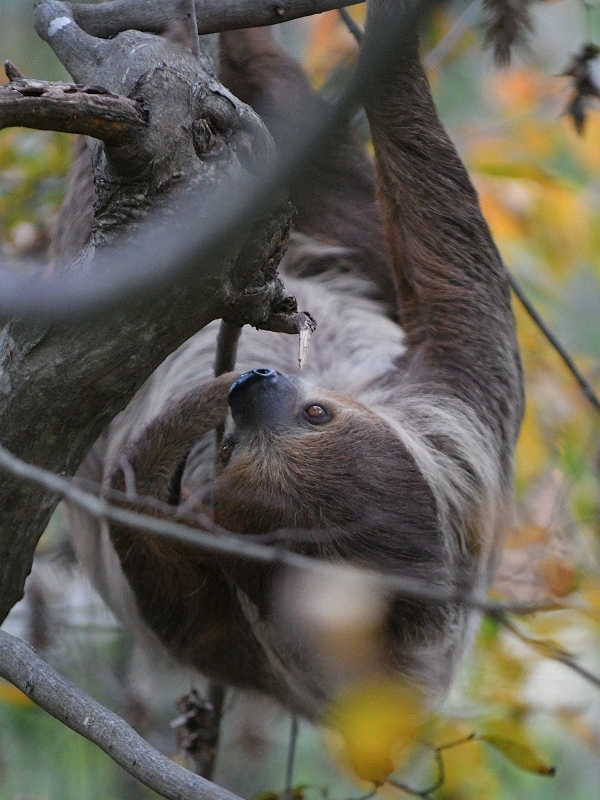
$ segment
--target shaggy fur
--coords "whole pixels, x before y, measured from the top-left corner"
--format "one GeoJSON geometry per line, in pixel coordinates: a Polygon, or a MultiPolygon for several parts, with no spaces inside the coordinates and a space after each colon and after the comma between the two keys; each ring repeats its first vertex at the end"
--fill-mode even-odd
{"type": "MultiPolygon", "coordinates": [[[[429,585],[482,593],[489,587],[497,547],[511,521],[512,459],[522,413],[522,382],[506,273],[479,209],[475,191],[437,117],[414,44],[370,93],[366,108],[373,135],[382,217],[376,204],[373,168],[348,130],[313,162],[294,198],[299,210],[297,229],[281,268],[287,288],[318,321],[306,369],[297,377],[296,340],[284,335],[243,330],[237,366],[241,373],[262,366],[277,370],[281,376],[246,379],[230,396],[233,413],[213,484],[214,426],[226,418],[232,375],[211,379],[217,325],[209,325],[175,353],[157,371],[97,445],[82,469],[85,476],[137,491],[177,505],[189,493],[211,508],[218,525],[246,535],[293,528],[307,533],[285,545],[298,552],[421,579],[429,585]],[[325,422],[314,425],[305,413],[315,403],[326,410],[325,422]]],[[[273,599],[289,576],[280,568],[210,555],[188,546],[117,527],[103,527],[72,512],[75,547],[109,604],[146,638],[152,638],[182,662],[217,680],[266,693],[308,717],[320,717],[337,682],[290,620],[283,622],[273,599]]],[[[467,636],[468,616],[464,609],[395,597],[389,597],[381,627],[378,669],[412,679],[435,697],[446,691],[467,636]]],[[[223,80],[233,91],[260,112],[278,140],[285,124],[302,125],[302,102],[315,109],[320,104],[295,63],[261,30],[222,35],[223,80]]],[[[383,4],[371,3],[366,43],[377,27],[389,24],[383,4]]]]}

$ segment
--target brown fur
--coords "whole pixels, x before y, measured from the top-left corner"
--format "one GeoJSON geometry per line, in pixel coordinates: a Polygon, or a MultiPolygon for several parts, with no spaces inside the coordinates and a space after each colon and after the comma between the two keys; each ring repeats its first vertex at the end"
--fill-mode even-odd
{"type": "MultiPolygon", "coordinates": [[[[507,278],[466,172],[439,121],[414,47],[370,94],[366,107],[372,130],[384,226],[376,206],[372,167],[348,131],[312,164],[295,198],[300,210],[296,234],[282,267],[288,288],[319,321],[304,379],[293,377],[296,343],[290,337],[245,330],[240,347],[239,370],[265,365],[293,376],[240,384],[233,414],[214,485],[211,478],[213,427],[225,418],[232,375],[210,380],[215,327],[204,329],[166,362],[111,427],[82,470],[124,489],[123,453],[135,477],[136,491],[175,504],[190,493],[203,503],[212,500],[215,523],[243,535],[301,529],[307,535],[287,540],[289,550],[422,579],[428,584],[482,593],[489,585],[496,548],[511,520],[512,458],[522,412],[522,383],[507,278]],[[322,426],[308,421],[303,410],[317,403],[330,415],[322,426]],[[402,319],[405,339],[394,320],[402,319]]],[[[108,529],[76,516],[75,544],[110,604],[180,660],[221,681],[262,691],[310,717],[321,715],[335,684],[293,624],[283,624],[273,601],[277,587],[287,580],[282,568],[222,557],[119,527],[108,529]]],[[[468,618],[466,610],[396,597],[390,599],[383,625],[382,669],[411,678],[435,695],[446,690],[465,641],[468,618]]],[[[222,36],[224,79],[239,96],[256,107],[281,142],[285,121],[302,122],[295,98],[319,105],[296,65],[272,43],[265,31],[240,31],[222,36]]],[[[373,2],[368,29],[386,24],[385,11],[373,2]]]]}

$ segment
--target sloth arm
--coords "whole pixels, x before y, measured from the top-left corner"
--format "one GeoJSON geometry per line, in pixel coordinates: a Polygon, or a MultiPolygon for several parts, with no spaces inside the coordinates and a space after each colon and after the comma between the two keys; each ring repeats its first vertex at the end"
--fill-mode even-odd
{"type": "MultiPolygon", "coordinates": [[[[407,351],[398,363],[405,386],[421,388],[465,401],[494,433],[503,463],[510,463],[523,409],[522,377],[507,273],[481,212],[477,195],[455,148],[438,119],[426,76],[418,56],[418,37],[415,24],[404,38],[404,47],[388,60],[382,74],[365,91],[365,105],[375,148],[379,198],[399,289],[397,311],[406,336],[407,351]]],[[[385,40],[387,31],[394,30],[392,9],[415,7],[414,0],[399,0],[395,3],[369,2],[362,59],[377,50],[376,39],[385,40]]]]}
{"type": "MultiPolygon", "coordinates": [[[[373,164],[357,134],[349,124],[337,129],[302,168],[302,180],[291,187],[290,197],[297,211],[294,229],[327,244],[338,245],[351,251],[345,258],[349,270],[368,279],[376,289],[374,296],[378,299],[393,303],[396,293],[394,277],[376,194],[373,164]]],[[[241,100],[249,104],[260,114],[281,150],[285,152],[290,137],[309,132],[307,125],[313,120],[320,120],[328,108],[327,102],[313,91],[299,63],[275,42],[269,28],[257,28],[221,33],[221,80],[241,100]]]]}

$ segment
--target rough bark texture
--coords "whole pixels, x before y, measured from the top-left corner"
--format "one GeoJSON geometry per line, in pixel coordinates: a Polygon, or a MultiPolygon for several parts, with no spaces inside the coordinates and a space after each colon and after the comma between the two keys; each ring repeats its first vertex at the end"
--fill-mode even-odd
{"type": "MultiPolygon", "coordinates": [[[[142,109],[132,100],[114,95],[97,87],[78,87],[74,84],[29,80],[23,77],[12,80],[7,86],[0,86],[0,128],[25,125],[31,128],[84,134],[105,141],[117,142],[132,136],[147,125],[142,109]]],[[[7,65],[7,76],[10,71],[7,65]]]]}
{"type": "MultiPolygon", "coordinates": [[[[225,314],[237,321],[284,327],[295,311],[276,273],[291,218],[285,202],[271,214],[250,221],[246,230],[206,263],[192,265],[185,278],[163,290],[159,299],[133,301],[126,310],[58,327],[11,322],[0,333],[0,442],[18,456],[61,474],[73,474],[95,439],[164,358],[206,323],[225,314]]],[[[189,50],[152,35],[128,31],[107,42],[87,35],[74,23],[69,7],[54,0],[44,0],[36,8],[36,25],[79,84],[99,85],[118,95],[134,98],[136,106],[142,108],[148,124],[131,128],[131,135],[108,144],[93,143],[92,155],[97,193],[94,229],[84,257],[68,269],[74,273],[98,269],[97,255],[116,239],[133,241],[149,227],[146,213],[159,206],[162,210],[151,222],[171,232],[193,196],[201,214],[210,215],[216,192],[252,177],[272,152],[271,140],[258,116],[218,83],[206,58],[194,59],[189,50]]],[[[58,500],[5,474],[0,482],[0,622],[21,596],[36,544],[58,500]]],[[[29,123],[24,113],[21,124],[29,123]]]]}
{"type": "MultiPolygon", "coordinates": [[[[195,0],[198,29],[201,34],[251,27],[266,26],[342,7],[356,4],[363,0],[287,0],[280,2],[275,0],[195,0]]],[[[139,0],[134,4],[126,0],[115,0],[99,5],[77,4],[72,9],[76,21],[87,32],[99,37],[109,37],[120,31],[130,28],[157,33],[165,32],[170,24],[169,3],[157,3],[153,0],[139,0]]]]}

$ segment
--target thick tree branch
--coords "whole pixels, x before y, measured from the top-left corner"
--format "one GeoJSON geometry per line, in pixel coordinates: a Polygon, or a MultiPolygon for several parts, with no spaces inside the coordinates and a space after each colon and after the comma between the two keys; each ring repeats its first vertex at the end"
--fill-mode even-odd
{"type": "MultiPolygon", "coordinates": [[[[101,431],[168,354],[207,322],[220,316],[232,322],[247,321],[270,329],[297,331],[300,322],[275,273],[289,219],[284,209],[272,211],[302,160],[311,156],[324,135],[345,121],[385,63],[387,54],[403,46],[413,5],[399,6],[396,30],[389,30],[381,47],[364,55],[356,77],[331,113],[321,115],[308,135],[290,131],[289,157],[279,163],[265,157],[269,149],[257,117],[216,82],[209,68],[182,49],[147,34],[127,31],[108,41],[90,36],[75,25],[69,7],[57,0],[43,0],[36,8],[36,25],[80,84],[100,85],[119,95],[143,94],[150,121],[147,139],[142,131],[139,147],[95,149],[94,164],[101,171],[94,243],[101,245],[128,226],[131,233],[164,196],[177,195],[163,218],[159,232],[135,238],[135,246],[113,248],[104,260],[84,261],[85,278],[27,282],[5,272],[0,275],[0,314],[21,314],[33,320],[52,315],[55,319],[77,311],[79,321],[65,329],[13,323],[0,336],[0,441],[20,457],[59,474],[72,474],[101,431]],[[218,133],[194,142],[193,131],[207,132],[202,120],[213,121],[218,133]],[[111,319],[89,319],[90,309],[113,308],[111,319]],[[224,108],[228,120],[237,115],[238,123],[219,128],[224,108]],[[200,199],[186,190],[197,185],[204,187],[200,199]],[[216,141],[218,153],[205,151],[216,141]],[[262,244],[250,246],[251,236],[262,244]]],[[[57,501],[11,477],[0,483],[0,622],[21,595],[36,543],[57,501]]]]}
{"type": "MultiPolygon", "coordinates": [[[[338,8],[357,4],[363,0],[262,0],[196,0],[195,5],[199,33],[203,34],[243,28],[266,26],[338,8]]],[[[72,8],[73,18],[85,31],[97,37],[108,38],[123,30],[132,29],[156,33],[164,33],[172,21],[172,10],[169,3],[161,0],[113,0],[99,5],[75,4],[72,8]]]]}
{"type": "MultiPolygon", "coordinates": [[[[244,184],[252,185],[272,154],[272,143],[260,119],[216,81],[208,62],[161,38],[130,31],[110,41],[91,38],[67,19],[64,5],[51,0],[37,7],[46,34],[85,85],[101,85],[114,94],[133,94],[143,106],[150,123],[131,130],[123,140],[95,144],[93,155],[97,196],[93,236],[83,256],[59,282],[45,278],[24,282],[21,276],[6,276],[15,293],[35,291],[47,301],[61,303],[64,287],[76,285],[83,270],[99,295],[109,287],[103,259],[114,260],[118,249],[124,261],[141,258],[137,278],[146,290],[121,302],[112,316],[92,319],[82,310],[68,328],[52,328],[39,324],[12,323],[0,332],[0,441],[22,457],[60,474],[73,474],[94,441],[157,366],[184,341],[213,319],[224,317],[234,321],[297,331],[297,310],[292,299],[286,296],[276,271],[290,225],[290,209],[280,196],[254,210],[237,229],[205,251],[201,260],[180,245],[182,217],[212,227],[215,203],[224,202],[244,184]],[[139,244],[145,234],[155,257],[153,273],[139,244]],[[118,236],[121,248],[106,247],[118,236]],[[170,277],[175,261],[178,279],[170,277]]],[[[9,477],[0,483],[0,621],[21,596],[36,542],[58,500],[9,477]]],[[[23,80],[11,69],[11,78],[23,80]]]]}
{"type": "MultiPolygon", "coordinates": [[[[312,157],[328,136],[352,114],[390,52],[402,47],[407,29],[406,17],[415,13],[413,6],[399,6],[397,30],[389,31],[383,46],[365,56],[353,79],[329,113],[320,113],[318,119],[307,119],[305,131],[290,130],[284,158],[265,163],[258,180],[251,181],[238,178],[233,191],[215,198],[212,215],[203,215],[193,201],[187,202],[181,214],[181,227],[175,232],[167,231],[158,238],[144,242],[133,252],[114,251],[102,270],[94,271],[77,281],[56,279],[44,285],[24,281],[7,270],[0,270],[0,317],[15,315],[30,319],[68,319],[100,309],[125,307],[132,298],[144,294],[149,300],[159,295],[167,281],[185,279],[198,260],[208,260],[240,233],[247,223],[248,215],[266,212],[282,189],[297,177],[302,163],[312,157]]],[[[130,71],[122,64],[132,50],[131,37],[136,35],[136,60],[147,60],[144,35],[127,32],[107,41],[90,36],[75,25],[70,7],[56,0],[44,0],[37,6],[36,23],[38,30],[80,82],[99,83],[118,94],[128,94],[132,87],[130,71]],[[104,78],[99,81],[88,74],[90,61],[97,62],[104,78]],[[110,70],[110,63],[114,58],[118,68],[110,70]],[[129,78],[124,86],[124,75],[129,78]]],[[[283,329],[297,331],[300,327],[296,321],[283,329]]]]}
{"type": "Polygon", "coordinates": [[[169,800],[241,800],[237,796],[178,765],[157,751],[116,714],[103,706],[54,670],[36,654],[31,646],[0,629],[0,675],[18,688],[40,707],[71,729],[95,744],[131,775],[158,794],[169,800]]]}
{"type": "MultiPolygon", "coordinates": [[[[28,79],[21,77],[0,88],[0,129],[13,126],[22,126],[42,130],[48,130],[87,135],[111,144],[116,144],[134,135],[148,124],[141,106],[134,101],[111,93],[99,87],[79,86],[62,82],[51,82],[28,79]]],[[[6,71],[9,76],[10,70],[7,62],[6,71]]]]}

